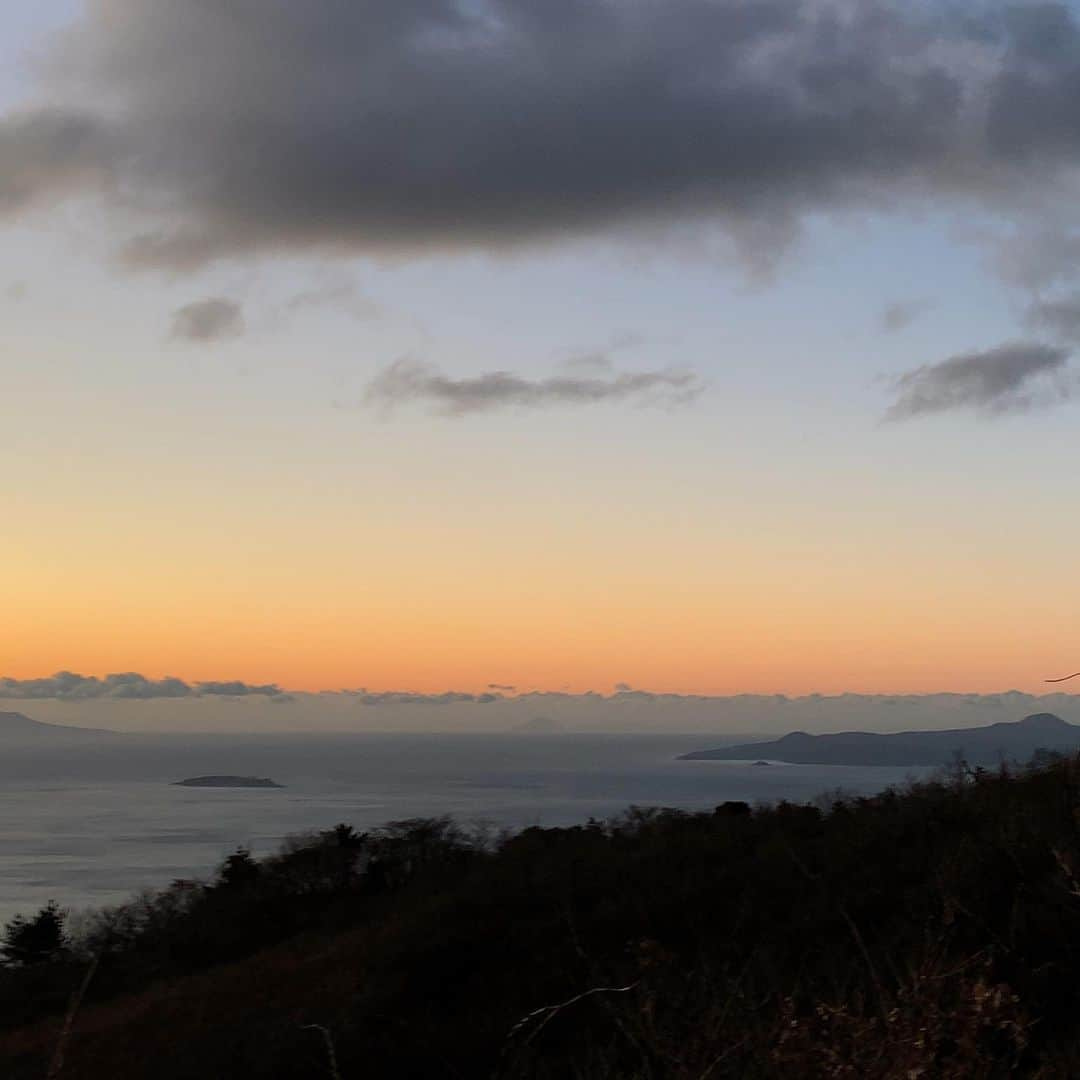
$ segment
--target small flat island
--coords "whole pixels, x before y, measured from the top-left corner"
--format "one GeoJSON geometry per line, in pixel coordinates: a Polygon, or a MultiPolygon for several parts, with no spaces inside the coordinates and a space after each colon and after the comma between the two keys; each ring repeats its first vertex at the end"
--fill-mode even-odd
{"type": "Polygon", "coordinates": [[[250,776],[228,775],[210,775],[188,778],[174,783],[174,786],[201,787],[262,788],[280,788],[284,786],[271,779],[250,776]]]}

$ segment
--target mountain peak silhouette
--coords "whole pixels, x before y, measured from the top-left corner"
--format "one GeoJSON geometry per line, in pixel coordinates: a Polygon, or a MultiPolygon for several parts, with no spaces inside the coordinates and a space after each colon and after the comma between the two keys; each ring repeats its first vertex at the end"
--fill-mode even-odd
{"type": "Polygon", "coordinates": [[[1051,713],[1043,712],[1026,716],[1018,722],[1025,727],[1029,728],[1050,729],[1061,729],[1069,726],[1065,720],[1058,716],[1051,713]]]}

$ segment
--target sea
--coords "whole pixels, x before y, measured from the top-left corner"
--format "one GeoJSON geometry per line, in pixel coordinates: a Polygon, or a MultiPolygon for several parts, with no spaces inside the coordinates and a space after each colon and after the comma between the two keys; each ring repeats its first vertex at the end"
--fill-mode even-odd
{"type": "Polygon", "coordinates": [[[241,846],[260,856],[275,851],[286,837],[347,823],[361,830],[404,819],[448,814],[467,825],[515,829],[531,826],[566,826],[615,815],[632,805],[704,810],[730,799],[752,804],[830,799],[838,792],[864,795],[919,777],[927,769],[770,764],[718,761],[679,761],[678,755],[721,742],[697,735],[396,734],[235,736],[218,735],[121,736],[86,745],[5,749],[0,755],[0,920],[33,912],[52,899],[77,919],[89,910],[124,902],[142,890],[164,887],[177,878],[208,880],[224,857],[241,846]],[[252,775],[274,779],[281,788],[193,788],[174,786],[182,778],[210,774],[252,775]]]}

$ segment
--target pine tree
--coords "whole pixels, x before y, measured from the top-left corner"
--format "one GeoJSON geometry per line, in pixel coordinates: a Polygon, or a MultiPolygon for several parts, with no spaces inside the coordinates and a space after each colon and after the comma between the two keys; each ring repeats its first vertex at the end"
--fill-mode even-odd
{"type": "Polygon", "coordinates": [[[5,964],[15,966],[27,966],[43,962],[51,958],[64,948],[64,914],[59,908],[55,901],[51,901],[30,919],[18,914],[6,925],[0,937],[0,956],[5,964]]]}
{"type": "Polygon", "coordinates": [[[258,879],[260,875],[260,866],[251,856],[250,852],[244,848],[238,848],[235,852],[226,858],[219,872],[219,880],[220,886],[226,889],[245,889],[251,887],[258,879]]]}

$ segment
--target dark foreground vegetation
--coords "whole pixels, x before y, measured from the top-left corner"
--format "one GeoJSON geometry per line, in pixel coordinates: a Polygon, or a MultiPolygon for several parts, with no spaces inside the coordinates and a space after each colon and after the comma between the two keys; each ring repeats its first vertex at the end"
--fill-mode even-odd
{"type": "Polygon", "coordinates": [[[356,1078],[818,1078],[1080,1077],[1080,758],[1044,757],[1019,772],[954,769],[939,779],[869,798],[823,799],[820,806],[723,804],[712,813],[632,810],[608,822],[504,836],[465,831],[449,820],[407,820],[366,835],[345,827],[290,842],[280,854],[257,863],[240,851],[228,859],[212,884],[181,883],[66,928],[54,909],[9,926],[0,945],[0,1076],[7,1078],[356,1078]]]}

